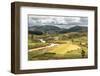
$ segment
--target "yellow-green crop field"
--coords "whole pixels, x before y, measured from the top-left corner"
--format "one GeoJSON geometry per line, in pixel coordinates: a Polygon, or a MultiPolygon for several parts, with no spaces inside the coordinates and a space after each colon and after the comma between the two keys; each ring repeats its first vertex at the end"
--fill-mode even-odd
{"type": "Polygon", "coordinates": [[[80,59],[87,58],[88,56],[88,41],[87,34],[86,32],[80,33],[79,33],[75,32],[77,33],[73,33],[57,34],[51,34],[35,35],[29,35],[28,38],[28,60],[47,60],[62,59],[78,59],[82,58],[80,59]]]}

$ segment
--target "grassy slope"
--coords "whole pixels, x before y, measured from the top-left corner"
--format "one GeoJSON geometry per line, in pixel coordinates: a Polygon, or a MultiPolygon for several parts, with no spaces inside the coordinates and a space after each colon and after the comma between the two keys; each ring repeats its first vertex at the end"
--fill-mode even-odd
{"type": "Polygon", "coordinates": [[[52,48],[50,52],[53,52],[57,54],[64,54],[69,51],[72,50],[76,50],[81,48],[77,45],[71,44],[61,44],[57,46],[56,46],[53,48],[52,48]]]}
{"type": "MultiPolygon", "coordinates": [[[[29,60],[41,60],[56,59],[65,59],[63,58],[68,59],[73,59],[82,58],[81,53],[82,48],[85,52],[85,57],[87,57],[88,51],[87,52],[88,48],[86,47],[87,45],[84,46],[80,45],[80,42],[85,43],[87,43],[87,37],[85,36],[83,37],[81,37],[73,38],[74,41],[72,43],[72,39],[64,40],[54,41],[50,41],[50,43],[43,43],[45,44],[38,42],[31,42],[29,38],[30,43],[29,41],[28,45],[29,43],[29,47],[32,43],[32,48],[36,48],[48,45],[53,42],[54,43],[59,43],[59,45],[52,47],[48,48],[35,51],[30,52],[28,53],[29,55],[28,56],[29,60]]],[[[58,35],[61,36],[63,35],[58,35]]]]}

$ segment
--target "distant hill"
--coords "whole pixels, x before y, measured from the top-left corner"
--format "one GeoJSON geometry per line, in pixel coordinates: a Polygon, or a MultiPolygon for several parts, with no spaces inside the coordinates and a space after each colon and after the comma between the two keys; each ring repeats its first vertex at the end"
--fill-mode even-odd
{"type": "Polygon", "coordinates": [[[60,33],[58,32],[62,30],[62,29],[58,27],[54,26],[46,25],[44,26],[32,26],[27,29],[30,31],[40,31],[44,33],[50,33],[48,34],[56,33],[60,33]]]}
{"type": "Polygon", "coordinates": [[[57,33],[61,33],[74,32],[87,32],[88,31],[88,27],[82,26],[75,26],[68,29],[61,28],[56,26],[46,25],[44,26],[34,26],[28,27],[28,31],[34,32],[38,31],[44,33],[52,34],[57,33]]]}
{"type": "Polygon", "coordinates": [[[71,32],[87,32],[88,31],[88,27],[80,26],[76,26],[72,27],[68,29],[64,29],[60,31],[60,33],[64,33],[71,32]]]}

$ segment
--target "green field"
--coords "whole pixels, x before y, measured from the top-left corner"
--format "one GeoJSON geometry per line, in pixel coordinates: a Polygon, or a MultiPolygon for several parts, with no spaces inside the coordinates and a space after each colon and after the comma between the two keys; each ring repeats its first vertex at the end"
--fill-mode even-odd
{"type": "Polygon", "coordinates": [[[28,60],[44,60],[59,59],[74,59],[87,58],[88,56],[88,52],[87,33],[85,32],[69,32],[71,33],[57,34],[51,34],[35,35],[29,34],[28,37],[28,60]]]}

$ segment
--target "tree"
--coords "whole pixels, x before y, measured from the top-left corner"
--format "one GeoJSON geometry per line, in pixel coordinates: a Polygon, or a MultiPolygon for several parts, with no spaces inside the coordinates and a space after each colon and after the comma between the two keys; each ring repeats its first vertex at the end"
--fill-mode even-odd
{"type": "Polygon", "coordinates": [[[86,57],[85,56],[85,51],[83,50],[82,49],[81,54],[82,58],[86,57]]]}
{"type": "Polygon", "coordinates": [[[31,41],[33,39],[33,35],[42,35],[44,33],[40,31],[28,31],[29,34],[31,34],[31,41]]]}

